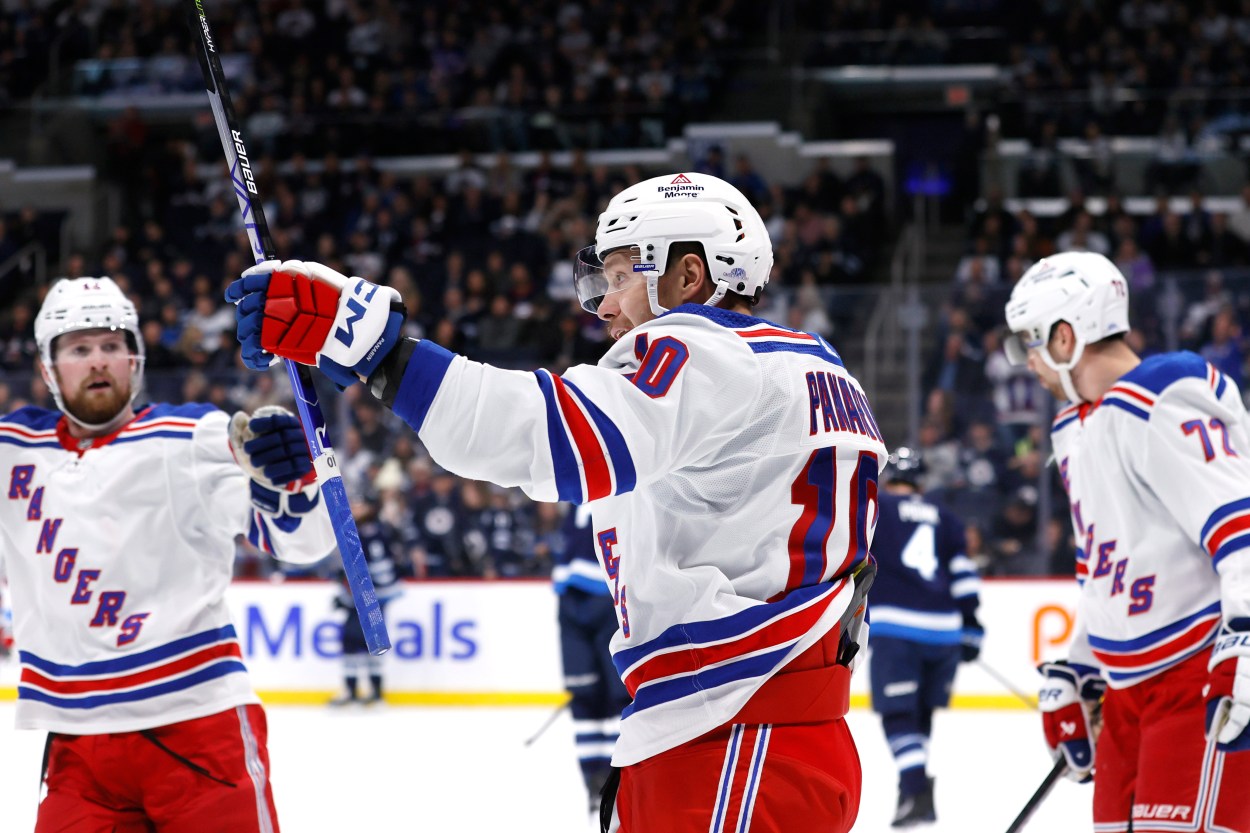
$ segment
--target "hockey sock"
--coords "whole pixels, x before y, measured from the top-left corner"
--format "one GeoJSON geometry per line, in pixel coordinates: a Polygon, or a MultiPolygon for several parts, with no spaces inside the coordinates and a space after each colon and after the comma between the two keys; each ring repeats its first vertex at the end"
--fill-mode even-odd
{"type": "Polygon", "coordinates": [[[372,689],[372,694],[375,699],[380,699],[382,696],[382,665],[383,661],[382,657],[366,654],[363,658],[364,670],[367,672],[372,689]]]}
{"type": "Polygon", "coordinates": [[[358,698],[358,679],[355,675],[345,676],[345,683],[348,695],[353,700],[358,698]]]}
{"type": "Polygon", "coordinates": [[[923,791],[927,785],[926,767],[927,763],[928,734],[922,730],[922,721],[920,716],[910,713],[896,713],[881,716],[887,740],[899,772],[899,791],[905,795],[914,795],[923,791]]]}

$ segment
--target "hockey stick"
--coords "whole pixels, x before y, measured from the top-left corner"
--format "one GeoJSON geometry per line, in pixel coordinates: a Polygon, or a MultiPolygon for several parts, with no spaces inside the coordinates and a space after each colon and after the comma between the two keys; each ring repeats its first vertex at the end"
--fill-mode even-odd
{"type": "Polygon", "coordinates": [[[1005,688],[1022,701],[1027,704],[1030,709],[1037,710],[1038,706],[1036,699],[1026,694],[1013,685],[1011,681],[992,667],[987,664],[983,659],[978,658],[975,663],[1005,688]]]}
{"type": "Polygon", "coordinates": [[[570,707],[572,701],[566,701],[551,714],[537,732],[524,742],[524,747],[529,747],[541,737],[554,723],[564,711],[570,707]]]}
{"type": "Polygon", "coordinates": [[[1040,805],[1050,793],[1054,786],[1064,774],[1067,768],[1066,761],[1062,756],[1055,763],[1050,771],[1007,830],[1006,833],[1019,833],[1024,827],[1040,805]]]}
{"type": "MultiPolygon", "coordinates": [[[[329,514],[352,596],[362,624],[369,653],[376,656],[390,650],[391,644],[354,521],[310,372],[306,367],[290,360],[285,360],[302,426],[329,514]]],[[[188,23],[198,43],[197,55],[239,206],[256,262],[275,259],[276,251],[267,227],[253,172],[227,89],[225,76],[201,0],[186,0],[188,23]]]]}

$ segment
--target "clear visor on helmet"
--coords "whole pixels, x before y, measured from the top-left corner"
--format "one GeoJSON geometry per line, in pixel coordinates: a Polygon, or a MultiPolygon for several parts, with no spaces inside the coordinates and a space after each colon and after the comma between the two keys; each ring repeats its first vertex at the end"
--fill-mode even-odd
{"type": "Polygon", "coordinates": [[[1030,349],[1042,347],[1044,342],[1031,330],[1007,334],[1004,340],[1003,345],[1006,356],[1012,365],[1022,365],[1027,364],[1030,349]]]}
{"type": "Polygon", "coordinates": [[[576,257],[574,281],[579,303],[587,312],[596,313],[606,296],[624,289],[648,273],[656,271],[654,264],[643,264],[638,246],[619,247],[608,250],[601,259],[594,246],[588,246],[580,251],[576,257]]]}

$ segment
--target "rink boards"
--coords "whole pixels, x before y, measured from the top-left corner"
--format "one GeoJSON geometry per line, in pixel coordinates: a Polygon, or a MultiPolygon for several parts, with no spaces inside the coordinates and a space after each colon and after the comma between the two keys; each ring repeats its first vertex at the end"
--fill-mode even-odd
{"type": "MultiPolygon", "coordinates": [[[[402,595],[388,605],[385,613],[394,649],[383,660],[389,701],[396,704],[453,705],[556,705],[562,701],[556,598],[548,581],[428,581],[404,583],[402,595]]],[[[337,587],[330,582],[237,582],[228,596],[253,685],[269,703],[319,703],[335,695],[341,683],[340,627],[344,614],[332,606],[337,587]]],[[[1077,585],[1071,580],[990,580],[983,583],[980,617],[987,630],[981,661],[996,674],[977,664],[962,665],[955,683],[954,708],[1026,708],[1026,704],[1007,685],[1030,695],[1037,689],[1036,663],[1064,655],[1071,632],[1077,585]]],[[[20,668],[14,657],[0,663],[0,699],[14,699],[20,668]]],[[[853,705],[867,705],[867,675],[855,674],[853,705]]]]}

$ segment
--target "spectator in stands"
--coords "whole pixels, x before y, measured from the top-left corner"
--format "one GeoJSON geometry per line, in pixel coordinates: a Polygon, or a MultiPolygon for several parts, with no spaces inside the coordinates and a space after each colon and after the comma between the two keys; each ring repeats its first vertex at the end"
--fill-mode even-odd
{"type": "Polygon", "coordinates": [[[1062,155],[1058,147],[1058,123],[1048,118],[1043,124],[1039,135],[1033,143],[1021,164],[1018,176],[1017,189],[1021,197],[1059,197],[1062,193],[1060,168],[1062,155]]]}
{"type": "Polygon", "coordinates": [[[995,416],[994,423],[997,427],[1000,447],[1008,449],[1013,448],[1026,435],[1030,428],[1041,421],[1042,390],[1026,368],[1009,363],[1001,344],[1001,331],[996,328],[986,332],[983,343],[986,357],[985,372],[990,384],[995,416]]]}
{"type": "Polygon", "coordinates": [[[1244,377],[1245,358],[1241,343],[1242,335],[1234,310],[1228,306],[1223,306],[1211,317],[1209,330],[1210,336],[1200,350],[1202,356],[1241,388],[1244,377]]]}
{"type": "Polygon", "coordinates": [[[995,516],[989,530],[989,543],[990,563],[987,569],[988,575],[1039,575],[1044,573],[1046,567],[1039,558],[1036,539],[1037,531],[1036,507],[1020,493],[1010,497],[1002,511],[995,516]]]}
{"type": "Polygon", "coordinates": [[[764,201],[768,199],[769,193],[768,184],[755,168],[749,156],[744,153],[740,153],[735,156],[733,176],[728,180],[743,193],[757,207],[764,201]]]}
{"type": "Polygon", "coordinates": [[[1074,216],[1071,228],[1060,234],[1056,240],[1056,248],[1062,251],[1091,251],[1108,257],[1111,253],[1110,244],[1106,235],[1094,228],[1093,218],[1087,210],[1081,209],[1074,216]]]}

